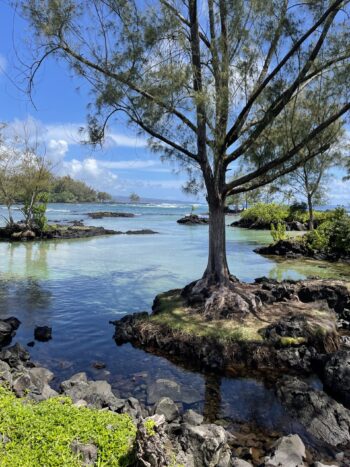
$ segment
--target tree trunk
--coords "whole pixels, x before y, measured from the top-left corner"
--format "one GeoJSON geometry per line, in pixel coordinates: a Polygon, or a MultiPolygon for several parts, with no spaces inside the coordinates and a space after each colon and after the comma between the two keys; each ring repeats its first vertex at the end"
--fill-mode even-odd
{"type": "Polygon", "coordinates": [[[216,285],[214,286],[228,285],[230,280],[230,274],[227,262],[226,253],[226,237],[225,214],[225,203],[216,200],[214,201],[209,201],[209,242],[208,263],[203,278],[206,279],[208,285],[216,285]]]}
{"type": "Polygon", "coordinates": [[[308,195],[308,207],[309,217],[308,226],[310,231],[314,230],[314,217],[313,208],[312,197],[309,193],[308,195]]]}

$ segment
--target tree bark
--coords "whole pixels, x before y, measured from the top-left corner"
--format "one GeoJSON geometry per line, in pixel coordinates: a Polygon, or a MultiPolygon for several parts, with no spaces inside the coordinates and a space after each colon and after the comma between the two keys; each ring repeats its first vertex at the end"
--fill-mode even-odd
{"type": "Polygon", "coordinates": [[[208,263],[203,278],[206,279],[208,285],[216,285],[214,286],[228,285],[230,281],[230,274],[226,254],[226,237],[225,214],[225,203],[221,201],[208,199],[209,207],[209,242],[208,263]]]}
{"type": "Polygon", "coordinates": [[[308,204],[308,208],[309,216],[308,227],[310,231],[314,230],[314,220],[313,205],[311,193],[310,195],[309,193],[307,198],[308,204]]]}

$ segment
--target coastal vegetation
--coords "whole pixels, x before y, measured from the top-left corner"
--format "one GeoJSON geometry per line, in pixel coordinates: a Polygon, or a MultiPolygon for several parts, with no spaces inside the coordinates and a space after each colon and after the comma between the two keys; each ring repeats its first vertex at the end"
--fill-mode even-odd
{"type": "Polygon", "coordinates": [[[40,402],[17,398],[15,394],[5,387],[0,385],[0,431],[1,435],[0,446],[1,466],[6,467],[20,466],[24,467],[45,466],[69,467],[85,465],[81,453],[73,451],[72,446],[76,441],[82,444],[94,444],[97,448],[96,459],[92,460],[99,466],[127,467],[132,464],[132,451],[136,432],[136,428],[128,414],[116,414],[110,411],[103,411],[91,408],[75,406],[69,397],[56,397],[40,402]]]}

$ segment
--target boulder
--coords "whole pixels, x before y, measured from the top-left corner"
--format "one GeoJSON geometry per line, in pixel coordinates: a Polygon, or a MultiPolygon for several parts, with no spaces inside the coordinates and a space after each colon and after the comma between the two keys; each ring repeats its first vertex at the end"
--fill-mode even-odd
{"type": "Polygon", "coordinates": [[[194,467],[213,467],[215,466],[226,467],[230,466],[231,451],[228,444],[229,436],[223,427],[211,424],[197,426],[189,425],[183,425],[183,446],[185,449],[186,454],[191,460],[194,467]]]}
{"type": "Polygon", "coordinates": [[[323,371],[322,378],[325,387],[328,392],[345,405],[350,408],[350,350],[343,350],[332,354],[326,363],[323,371]]]}
{"type": "Polygon", "coordinates": [[[289,413],[298,420],[310,434],[328,444],[335,447],[344,445],[350,442],[350,411],[323,392],[317,390],[295,377],[286,377],[282,382],[278,383],[277,390],[277,394],[281,402],[286,408],[289,413]]]}
{"type": "Polygon", "coordinates": [[[197,426],[202,424],[204,419],[204,417],[200,414],[191,409],[190,409],[186,411],[183,416],[183,422],[188,424],[191,425],[197,426]]]}
{"type": "Polygon", "coordinates": [[[10,386],[12,383],[12,376],[10,367],[6,362],[2,361],[0,361],[0,383],[4,382],[9,384],[10,386]]]}
{"type": "Polygon", "coordinates": [[[12,316],[12,317],[7,318],[1,321],[7,322],[6,323],[10,324],[13,330],[17,330],[19,327],[21,323],[21,321],[17,319],[18,318],[12,316]]]}
{"type": "Polygon", "coordinates": [[[10,323],[5,322],[4,320],[0,320],[0,345],[6,344],[12,338],[14,334],[14,331],[10,323]]]}
{"type": "Polygon", "coordinates": [[[291,435],[285,436],[277,440],[274,445],[271,454],[265,458],[265,467],[303,467],[306,465],[304,462],[306,454],[304,445],[302,441],[299,436],[294,434],[295,435],[291,435]]]}
{"type": "Polygon", "coordinates": [[[76,402],[80,400],[85,400],[90,405],[100,408],[108,407],[110,410],[118,412],[122,410],[125,406],[125,400],[119,399],[115,396],[109,383],[103,380],[99,381],[88,381],[85,373],[78,373],[69,380],[61,382],[61,389],[64,394],[72,398],[73,402],[76,402]]]}
{"type": "Polygon", "coordinates": [[[179,410],[177,406],[174,402],[173,400],[168,397],[162,397],[157,403],[155,407],[155,413],[159,415],[164,415],[165,419],[167,422],[171,422],[178,418],[179,414],[179,410]]]}
{"type": "Polygon", "coordinates": [[[52,328],[48,326],[36,326],[34,332],[34,337],[37,341],[46,342],[52,339],[52,328]]]}
{"type": "Polygon", "coordinates": [[[29,363],[30,357],[29,353],[19,344],[17,342],[16,344],[0,351],[0,360],[5,361],[12,368],[20,368],[29,363]]]}

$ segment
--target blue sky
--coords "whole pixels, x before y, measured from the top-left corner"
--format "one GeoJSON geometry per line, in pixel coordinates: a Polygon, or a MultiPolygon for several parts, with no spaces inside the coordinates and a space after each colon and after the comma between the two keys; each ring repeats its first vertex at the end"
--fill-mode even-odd
{"type": "MultiPolygon", "coordinates": [[[[25,91],[24,67],[20,65],[20,59],[30,63],[25,42],[32,35],[27,24],[15,14],[13,9],[3,0],[0,5],[0,121],[5,121],[15,126],[21,126],[24,121],[40,129],[40,134],[47,147],[47,152],[54,161],[57,175],[69,174],[75,178],[83,180],[96,189],[107,191],[112,194],[126,196],[135,191],[143,197],[160,198],[166,200],[192,200],[183,193],[181,187],[185,180],[185,175],[177,175],[170,164],[161,162],[158,155],[153,154],[148,150],[145,139],[137,136],[125,126],[116,124],[111,128],[107,143],[103,149],[94,150],[89,146],[80,144],[79,128],[85,124],[87,105],[90,100],[88,87],[85,82],[73,77],[63,64],[52,60],[46,62],[37,77],[33,97],[35,107],[30,101],[25,91]]],[[[348,204],[350,197],[350,183],[341,181],[342,173],[338,171],[330,184],[329,197],[329,204],[348,204]]]]}
{"type": "Polygon", "coordinates": [[[85,83],[72,76],[62,63],[51,60],[46,62],[36,80],[33,98],[35,107],[30,101],[25,93],[20,88],[25,89],[24,68],[19,64],[19,59],[29,60],[24,39],[31,36],[27,25],[22,19],[15,15],[14,10],[4,2],[0,3],[0,120],[20,127],[24,121],[40,129],[40,134],[46,144],[48,153],[55,161],[55,170],[59,175],[66,174],[85,181],[96,189],[107,191],[113,194],[126,196],[135,190],[140,196],[173,200],[192,200],[183,193],[181,187],[185,180],[185,175],[174,174],[174,167],[168,163],[161,163],[159,156],[149,151],[145,139],[137,136],[129,129],[123,125],[114,125],[103,149],[96,149],[80,144],[79,128],[86,123],[86,107],[89,101],[89,91],[85,83]]]}

